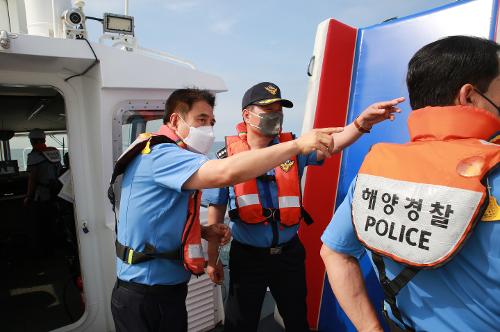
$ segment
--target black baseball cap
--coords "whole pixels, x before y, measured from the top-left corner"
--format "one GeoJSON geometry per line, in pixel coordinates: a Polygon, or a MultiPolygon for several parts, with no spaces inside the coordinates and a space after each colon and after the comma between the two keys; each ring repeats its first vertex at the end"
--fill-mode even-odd
{"type": "Polygon", "coordinates": [[[293,108],[293,103],[289,100],[281,98],[281,93],[279,87],[273,83],[267,82],[262,82],[253,86],[246,91],[243,97],[242,102],[242,109],[243,109],[250,105],[268,105],[275,102],[280,102],[283,107],[289,108],[293,108]]]}

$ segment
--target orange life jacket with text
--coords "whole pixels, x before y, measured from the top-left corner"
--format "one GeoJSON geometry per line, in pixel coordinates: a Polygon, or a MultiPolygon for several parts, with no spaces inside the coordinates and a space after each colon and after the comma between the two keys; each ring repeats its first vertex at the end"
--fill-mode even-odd
{"type": "Polygon", "coordinates": [[[477,223],[483,216],[489,201],[489,194],[486,185],[486,176],[500,164],[500,146],[486,140],[500,129],[500,120],[484,110],[461,106],[431,107],[411,112],[408,120],[411,142],[404,144],[376,144],[367,155],[358,174],[353,200],[353,221],[358,238],[368,249],[406,265],[421,268],[435,268],[447,262],[461,247],[477,223]]]}
{"type": "MultiPolygon", "coordinates": [[[[238,215],[238,219],[249,224],[255,224],[265,222],[274,217],[279,220],[282,225],[287,226],[297,225],[303,218],[301,200],[301,192],[297,158],[294,156],[275,168],[275,179],[278,191],[279,219],[274,215],[276,211],[263,208],[259,196],[257,180],[253,179],[237,184],[233,186],[238,215]]],[[[230,136],[226,137],[226,143],[227,155],[231,156],[251,149],[246,140],[246,125],[243,123],[237,124],[238,136],[230,136]]],[[[280,133],[278,137],[280,143],[289,141],[295,139],[291,133],[280,133]]]]}
{"type": "MultiPolygon", "coordinates": [[[[120,243],[116,239],[116,256],[128,264],[136,264],[158,258],[177,260],[182,260],[184,265],[185,269],[198,276],[204,273],[205,261],[202,249],[201,238],[201,226],[199,220],[199,214],[201,198],[201,193],[197,190],[189,196],[187,215],[181,242],[181,247],[176,250],[168,252],[157,252],[150,245],[146,245],[146,250],[141,252],[120,243]]],[[[113,189],[113,185],[117,177],[125,172],[127,166],[135,157],[141,154],[149,154],[153,146],[158,144],[167,143],[175,144],[181,148],[186,148],[185,143],[169,128],[164,124],[157,133],[144,133],[139,136],[116,161],[108,192],[108,196],[115,211],[115,199],[113,189]]]]}
{"type": "MultiPolygon", "coordinates": [[[[356,181],[352,205],[353,223],[357,237],[364,246],[372,252],[372,257],[383,290],[385,301],[390,307],[395,318],[405,327],[405,331],[415,331],[403,319],[396,298],[400,291],[422,268],[438,268],[450,260],[461,248],[479,220],[490,221],[486,219],[499,215],[495,213],[484,219],[488,204],[495,203],[494,197],[490,198],[486,183],[487,177],[500,163],[500,146],[486,140],[500,130],[500,120],[485,110],[462,106],[429,107],[411,112],[408,119],[411,142],[404,144],[375,144],[363,162],[356,181]],[[383,256],[405,265],[398,275],[391,279],[387,276],[383,256]]],[[[385,309],[384,316],[389,317],[385,309]]]]}

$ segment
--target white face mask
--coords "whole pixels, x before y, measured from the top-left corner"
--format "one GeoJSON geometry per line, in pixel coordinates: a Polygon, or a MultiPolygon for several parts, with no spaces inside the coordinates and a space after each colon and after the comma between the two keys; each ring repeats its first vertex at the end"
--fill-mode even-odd
{"type": "Polygon", "coordinates": [[[187,146],[190,151],[206,155],[209,151],[213,144],[215,138],[213,130],[213,126],[205,126],[197,127],[189,126],[183,118],[179,116],[179,117],[189,128],[189,133],[187,137],[182,139],[187,146]]]}

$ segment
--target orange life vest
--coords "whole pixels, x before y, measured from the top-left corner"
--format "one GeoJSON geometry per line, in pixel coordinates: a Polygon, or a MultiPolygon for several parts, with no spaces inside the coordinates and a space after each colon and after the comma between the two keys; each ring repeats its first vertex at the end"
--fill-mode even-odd
{"type": "MultiPolygon", "coordinates": [[[[180,248],[169,252],[155,252],[153,248],[148,248],[148,252],[140,252],[133,249],[120,243],[116,239],[116,252],[118,257],[128,264],[135,264],[158,258],[177,260],[182,260],[184,265],[185,269],[196,275],[200,275],[204,273],[205,261],[203,254],[201,242],[201,226],[199,220],[199,214],[201,195],[200,191],[195,191],[189,198],[187,215],[182,237],[180,248]]],[[[176,144],[181,148],[185,148],[185,145],[179,137],[167,126],[163,125],[157,133],[145,133],[140,135],[117,160],[113,173],[108,194],[114,210],[115,204],[114,192],[112,187],[117,177],[123,173],[130,162],[139,154],[149,154],[153,145],[164,143],[171,143],[176,144]]]]}
{"type": "MultiPolygon", "coordinates": [[[[275,179],[278,190],[279,218],[280,223],[285,226],[292,226],[298,224],[302,219],[301,192],[297,158],[294,156],[279,166],[275,168],[275,179]]],[[[257,183],[256,179],[252,179],[233,186],[234,190],[237,209],[239,219],[245,223],[254,224],[265,222],[271,218],[276,217],[273,210],[263,208],[260,201],[257,183]]],[[[246,139],[246,126],[243,122],[237,125],[238,136],[230,136],[226,137],[226,147],[228,156],[251,150],[246,139]]],[[[293,140],[293,135],[290,133],[280,133],[278,137],[280,143],[293,140]]]]}
{"type": "Polygon", "coordinates": [[[422,268],[434,268],[446,263],[460,248],[469,235],[477,221],[481,219],[489,200],[485,180],[486,176],[500,163],[500,146],[485,140],[500,129],[500,120],[484,110],[461,106],[447,107],[431,107],[414,111],[409,115],[408,123],[412,142],[405,144],[375,144],[365,159],[358,174],[353,200],[353,222],[358,238],[366,247],[374,252],[410,266],[422,268]]]}
{"type": "Polygon", "coordinates": [[[60,154],[57,148],[48,146],[47,147],[45,143],[38,143],[33,146],[33,150],[36,151],[40,152],[43,157],[48,161],[51,163],[59,163],[61,160],[60,154]]]}
{"type": "MultiPolygon", "coordinates": [[[[500,145],[485,141],[500,129],[500,120],[484,110],[461,106],[431,107],[411,112],[408,120],[411,142],[406,144],[378,144],[374,146],[364,160],[357,177],[352,206],[353,224],[359,241],[372,252],[372,259],[377,269],[385,300],[397,320],[409,331],[414,331],[403,319],[398,307],[396,297],[402,288],[423,268],[436,268],[446,263],[460,250],[476,224],[483,216],[489,201],[488,190],[485,185],[487,175],[500,164],[500,145]],[[386,274],[383,256],[406,265],[391,281],[386,274]]],[[[384,308],[385,316],[389,317],[384,308]]]]}

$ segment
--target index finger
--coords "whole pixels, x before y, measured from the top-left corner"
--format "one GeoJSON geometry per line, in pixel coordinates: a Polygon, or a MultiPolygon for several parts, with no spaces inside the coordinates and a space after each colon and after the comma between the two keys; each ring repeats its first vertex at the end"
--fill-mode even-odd
{"type": "Polygon", "coordinates": [[[400,98],[396,98],[389,101],[384,101],[373,104],[378,108],[387,108],[392,107],[404,101],[406,99],[403,97],[398,97],[400,98]]]}
{"type": "Polygon", "coordinates": [[[329,127],[327,128],[317,128],[318,131],[322,133],[330,134],[339,133],[343,131],[344,129],[344,127],[329,127]]]}

